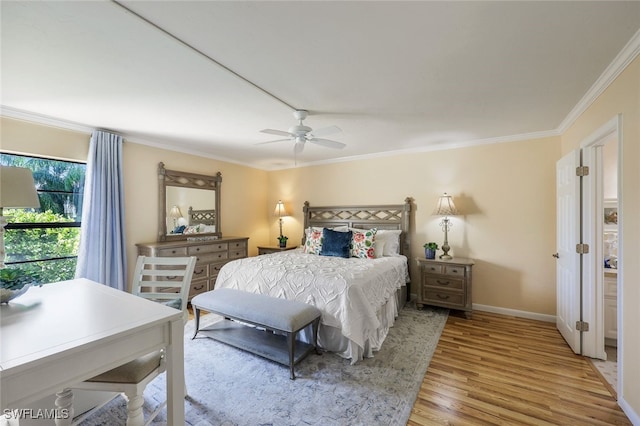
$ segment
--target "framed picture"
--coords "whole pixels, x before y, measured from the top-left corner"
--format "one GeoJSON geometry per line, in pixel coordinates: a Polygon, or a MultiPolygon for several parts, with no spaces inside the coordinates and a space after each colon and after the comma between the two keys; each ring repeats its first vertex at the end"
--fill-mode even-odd
{"type": "Polygon", "coordinates": [[[604,201],[604,210],[603,214],[604,224],[605,229],[609,230],[613,230],[617,229],[618,221],[618,215],[617,200],[608,199],[604,201]]]}

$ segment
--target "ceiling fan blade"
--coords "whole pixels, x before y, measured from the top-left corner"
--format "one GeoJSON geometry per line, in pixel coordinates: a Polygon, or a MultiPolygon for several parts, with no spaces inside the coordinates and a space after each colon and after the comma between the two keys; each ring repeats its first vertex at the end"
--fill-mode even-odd
{"type": "Polygon", "coordinates": [[[289,141],[292,139],[278,139],[280,140],[275,140],[263,142],[256,143],[255,145],[261,145],[274,143],[279,142],[289,141]]]}
{"type": "Polygon", "coordinates": [[[298,154],[302,152],[304,148],[305,143],[303,142],[296,142],[294,146],[294,154],[298,154]]]}
{"type": "Polygon", "coordinates": [[[331,140],[325,139],[316,138],[307,139],[311,142],[325,147],[326,147],[338,149],[342,149],[347,146],[346,145],[346,144],[339,142],[331,140]]]}
{"type": "Polygon", "coordinates": [[[271,129],[265,129],[260,131],[263,133],[270,134],[280,136],[287,136],[291,137],[296,136],[286,131],[277,130],[271,129]]]}
{"type": "Polygon", "coordinates": [[[342,131],[339,127],[334,125],[335,126],[331,126],[318,129],[311,131],[310,134],[312,137],[323,136],[338,133],[342,131]]]}

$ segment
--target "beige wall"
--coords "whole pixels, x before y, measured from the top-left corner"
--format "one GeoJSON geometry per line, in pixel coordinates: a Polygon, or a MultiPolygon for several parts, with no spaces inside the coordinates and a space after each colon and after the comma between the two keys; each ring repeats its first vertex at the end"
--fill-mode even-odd
{"type": "MultiPolygon", "coordinates": [[[[555,315],[555,263],[551,255],[555,250],[555,164],[560,152],[560,138],[542,139],[443,151],[430,152],[271,172],[269,185],[270,205],[281,199],[291,206],[294,216],[285,219],[285,233],[299,243],[302,233],[302,207],[305,200],[315,205],[401,204],[407,196],[413,197],[415,206],[412,242],[412,258],[424,256],[423,243],[430,241],[443,242],[443,233],[439,225],[440,218],[431,215],[439,195],[445,192],[451,194],[462,215],[453,218],[448,240],[454,256],[474,258],[473,303],[550,315],[555,315]]],[[[273,224],[270,238],[275,239],[279,229],[273,224]]],[[[411,260],[413,276],[417,278],[415,262],[411,260]]]]}
{"type": "Polygon", "coordinates": [[[619,183],[619,215],[622,226],[619,242],[619,255],[623,254],[619,260],[619,290],[622,306],[622,347],[623,371],[622,390],[619,394],[640,416],[640,338],[637,327],[640,322],[640,248],[640,181],[640,95],[640,58],[636,58],[610,86],[562,136],[562,151],[563,155],[579,147],[582,141],[618,114],[622,114],[622,146],[619,154],[622,160],[619,183]]]}

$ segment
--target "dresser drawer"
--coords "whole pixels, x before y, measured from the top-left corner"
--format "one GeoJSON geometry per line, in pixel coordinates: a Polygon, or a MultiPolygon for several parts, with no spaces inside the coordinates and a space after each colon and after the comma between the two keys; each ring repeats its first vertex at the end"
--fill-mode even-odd
{"type": "Polygon", "coordinates": [[[245,250],[246,252],[247,247],[247,243],[244,241],[240,241],[238,242],[232,242],[228,243],[228,247],[231,252],[231,250],[235,251],[240,250],[245,250]]]}
{"type": "Polygon", "coordinates": [[[423,299],[425,303],[432,303],[439,306],[448,306],[459,309],[460,307],[465,305],[465,298],[464,293],[452,291],[443,290],[432,288],[423,288],[423,299]]]}
{"type": "Polygon", "coordinates": [[[225,250],[225,252],[207,253],[201,254],[196,256],[197,260],[197,265],[204,263],[209,263],[221,260],[227,259],[228,258],[228,254],[225,250]]]}
{"type": "Polygon", "coordinates": [[[188,255],[196,255],[204,253],[208,253],[224,251],[228,250],[228,243],[218,243],[214,244],[206,244],[188,247],[188,255]]]}
{"type": "Polygon", "coordinates": [[[207,278],[209,275],[209,265],[207,264],[196,264],[192,277],[192,281],[194,281],[200,279],[207,278]]]}
{"type": "Polygon", "coordinates": [[[447,265],[442,265],[443,267],[443,272],[445,275],[463,277],[465,276],[465,268],[461,266],[447,265]]]}
{"type": "Polygon", "coordinates": [[[189,292],[189,299],[198,294],[208,291],[208,280],[206,279],[201,279],[196,281],[192,281],[189,292]]]}
{"type": "Polygon", "coordinates": [[[228,255],[229,255],[229,259],[236,259],[243,258],[247,257],[247,252],[246,248],[242,248],[238,249],[235,249],[237,250],[230,249],[228,255]]]}
{"type": "Polygon", "coordinates": [[[162,248],[157,250],[157,256],[160,257],[179,257],[186,256],[188,255],[186,247],[176,247],[174,248],[162,248]]]}
{"type": "Polygon", "coordinates": [[[428,274],[425,278],[425,285],[428,286],[441,288],[446,289],[464,290],[464,279],[459,279],[451,278],[444,276],[429,276],[428,274]]]}
{"type": "Polygon", "coordinates": [[[423,272],[429,274],[443,274],[444,266],[445,265],[434,264],[430,264],[428,265],[424,265],[422,268],[423,272]]]}
{"type": "Polygon", "coordinates": [[[226,263],[227,262],[221,262],[217,263],[214,263],[210,265],[210,277],[215,278],[221,269],[226,263]]]}

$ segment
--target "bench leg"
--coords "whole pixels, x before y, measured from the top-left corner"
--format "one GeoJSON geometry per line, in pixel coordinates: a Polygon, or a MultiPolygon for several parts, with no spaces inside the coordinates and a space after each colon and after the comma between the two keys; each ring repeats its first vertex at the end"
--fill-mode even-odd
{"type": "Polygon", "coordinates": [[[199,329],[200,309],[194,306],[195,322],[195,329],[194,334],[192,338],[192,340],[195,339],[196,336],[199,330],[199,329]]]}
{"type": "Polygon", "coordinates": [[[312,325],[313,343],[316,354],[320,355],[321,351],[319,350],[317,341],[319,325],[321,317],[319,317],[313,321],[312,325]]]}
{"type": "Polygon", "coordinates": [[[289,352],[290,375],[290,379],[293,380],[295,379],[294,366],[295,352],[294,354],[295,348],[295,334],[297,333],[289,332],[287,334],[287,340],[289,352]]]}

